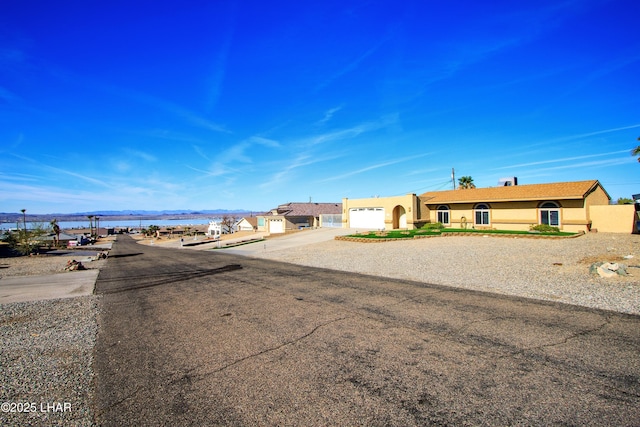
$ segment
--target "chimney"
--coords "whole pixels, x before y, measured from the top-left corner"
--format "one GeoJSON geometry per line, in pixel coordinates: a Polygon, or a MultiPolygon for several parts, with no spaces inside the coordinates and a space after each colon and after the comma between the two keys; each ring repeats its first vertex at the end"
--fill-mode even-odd
{"type": "Polygon", "coordinates": [[[508,177],[504,178],[500,178],[498,184],[498,186],[514,186],[518,185],[518,182],[517,177],[508,177]]]}

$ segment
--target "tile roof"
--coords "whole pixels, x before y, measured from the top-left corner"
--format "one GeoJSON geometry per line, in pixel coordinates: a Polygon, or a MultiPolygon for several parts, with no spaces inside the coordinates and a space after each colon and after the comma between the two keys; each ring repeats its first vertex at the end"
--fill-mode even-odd
{"type": "Polygon", "coordinates": [[[257,225],[257,216],[253,216],[249,217],[244,217],[237,221],[237,223],[241,222],[243,220],[247,221],[248,223],[254,227],[258,226],[257,225]]]}
{"type": "MultiPolygon", "coordinates": [[[[278,206],[276,215],[293,216],[317,216],[321,214],[342,214],[342,203],[317,203],[313,202],[309,203],[297,203],[293,202],[278,206]]],[[[268,215],[275,215],[271,211],[268,215]]]]}
{"type": "Polygon", "coordinates": [[[609,196],[597,180],[583,181],[507,186],[482,188],[427,192],[420,196],[422,203],[430,204],[451,203],[465,203],[508,201],[540,200],[577,199],[582,199],[586,196],[598,186],[609,196]]]}

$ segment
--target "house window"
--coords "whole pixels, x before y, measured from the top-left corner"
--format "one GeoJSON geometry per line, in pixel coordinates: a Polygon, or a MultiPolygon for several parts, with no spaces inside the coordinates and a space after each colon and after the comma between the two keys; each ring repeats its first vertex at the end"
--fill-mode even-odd
{"type": "Polygon", "coordinates": [[[443,224],[450,224],[450,219],[449,210],[448,206],[446,206],[442,205],[437,208],[437,222],[439,222],[443,224]]]}
{"type": "Polygon", "coordinates": [[[556,203],[552,202],[544,202],[540,207],[540,224],[543,224],[553,226],[560,226],[560,211],[559,207],[556,203]]]}
{"type": "Polygon", "coordinates": [[[475,225],[490,225],[489,216],[489,206],[485,204],[480,204],[475,207],[474,211],[475,215],[475,225]]]}

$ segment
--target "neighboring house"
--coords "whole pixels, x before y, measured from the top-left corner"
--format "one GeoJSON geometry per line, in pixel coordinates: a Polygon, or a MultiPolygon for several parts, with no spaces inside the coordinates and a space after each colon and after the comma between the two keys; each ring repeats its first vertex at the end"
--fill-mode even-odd
{"type": "MultiPolygon", "coordinates": [[[[74,246],[78,244],[81,240],[83,236],[69,234],[67,233],[61,232],[59,236],[59,244],[67,246],[74,246]]],[[[40,238],[43,243],[53,245],[57,237],[55,233],[51,233],[40,238]]]]}
{"type": "Polygon", "coordinates": [[[219,222],[214,221],[210,221],[206,234],[207,236],[215,238],[220,238],[221,235],[230,233],[231,231],[228,226],[219,222]]]}
{"type": "MultiPolygon", "coordinates": [[[[257,217],[257,230],[264,231],[272,234],[281,233],[291,230],[306,228],[315,228],[320,226],[321,222],[328,223],[320,220],[323,215],[342,215],[342,203],[296,203],[292,202],[281,205],[265,214],[257,217]]],[[[341,217],[337,222],[342,223],[341,217]]],[[[332,217],[334,221],[329,222],[335,222],[335,217],[332,217]]]]}
{"type": "Polygon", "coordinates": [[[427,192],[419,196],[412,194],[396,197],[348,200],[344,199],[343,203],[346,216],[344,227],[376,229],[412,229],[421,227],[425,223],[441,222],[446,227],[459,228],[463,227],[481,229],[528,230],[532,225],[545,224],[558,227],[564,231],[575,232],[593,230],[630,233],[635,230],[635,213],[633,205],[621,208],[610,205],[610,196],[597,180],[524,185],[511,184],[494,187],[427,192]]]}
{"type": "Polygon", "coordinates": [[[258,217],[245,217],[236,222],[233,227],[235,232],[244,231],[256,231],[257,227],[258,217]]]}

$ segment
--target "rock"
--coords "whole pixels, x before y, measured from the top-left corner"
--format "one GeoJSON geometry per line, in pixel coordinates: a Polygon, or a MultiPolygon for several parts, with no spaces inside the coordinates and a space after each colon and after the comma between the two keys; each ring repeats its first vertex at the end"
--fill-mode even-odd
{"type": "Polygon", "coordinates": [[[610,262],[595,262],[590,267],[590,274],[597,274],[602,277],[611,278],[617,276],[627,276],[626,266],[623,264],[614,263],[610,262]]]}
{"type": "Polygon", "coordinates": [[[606,278],[611,278],[617,276],[617,272],[604,268],[604,265],[601,266],[597,267],[596,271],[599,276],[606,278]]]}
{"type": "Polygon", "coordinates": [[[70,271],[82,270],[86,270],[86,269],[82,263],[78,261],[74,260],[69,260],[66,265],[65,270],[70,271]]]}

